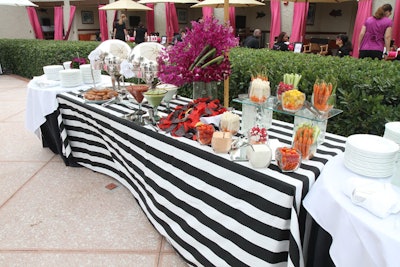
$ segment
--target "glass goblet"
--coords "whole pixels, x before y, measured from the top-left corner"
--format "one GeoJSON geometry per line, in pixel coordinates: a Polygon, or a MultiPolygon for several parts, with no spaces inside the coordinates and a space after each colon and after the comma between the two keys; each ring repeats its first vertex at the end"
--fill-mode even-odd
{"type": "Polygon", "coordinates": [[[167,92],[163,99],[163,103],[164,101],[166,105],[166,111],[169,112],[171,111],[170,106],[170,102],[175,94],[177,93],[178,87],[174,85],[170,84],[161,84],[156,86],[156,89],[162,89],[167,90],[167,92]]]}
{"type": "Polygon", "coordinates": [[[145,82],[149,87],[149,89],[152,89],[152,85],[155,77],[155,71],[144,71],[143,76],[145,82]]]}
{"type": "Polygon", "coordinates": [[[144,93],[149,89],[148,85],[140,84],[138,85],[131,85],[126,87],[126,89],[136,101],[137,102],[139,107],[138,108],[137,112],[134,114],[138,115],[142,115],[146,113],[146,112],[142,110],[142,104],[144,97],[144,93]]]}
{"type": "Polygon", "coordinates": [[[153,111],[154,112],[150,113],[150,120],[154,123],[158,121],[160,119],[157,113],[158,106],[159,106],[167,92],[167,90],[161,89],[154,89],[152,90],[148,90],[148,91],[144,93],[144,96],[147,100],[150,106],[152,107],[153,111]]]}

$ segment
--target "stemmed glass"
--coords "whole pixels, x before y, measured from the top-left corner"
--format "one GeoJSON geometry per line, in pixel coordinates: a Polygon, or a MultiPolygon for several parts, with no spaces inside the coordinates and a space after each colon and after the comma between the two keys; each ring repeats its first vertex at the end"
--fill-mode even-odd
{"type": "Polygon", "coordinates": [[[121,63],[119,59],[115,57],[106,57],[105,60],[105,64],[107,72],[110,74],[112,83],[112,86],[114,90],[119,91],[120,89],[120,79],[122,75],[120,73],[120,65],[121,63]],[[115,82],[117,82],[117,86],[116,88],[115,82]]]}
{"type": "Polygon", "coordinates": [[[154,62],[150,62],[147,64],[148,63],[143,63],[142,66],[142,78],[149,87],[149,89],[152,89],[153,82],[155,78],[157,75],[157,71],[156,66],[152,63],[154,62]]]}
{"type": "Polygon", "coordinates": [[[176,93],[177,93],[178,87],[174,85],[170,84],[161,84],[155,87],[158,89],[163,89],[168,91],[164,97],[163,102],[165,102],[166,106],[166,111],[169,112],[171,111],[170,104],[170,102],[176,93]]]}
{"type": "Polygon", "coordinates": [[[136,101],[137,102],[139,107],[137,111],[134,113],[137,115],[142,115],[146,113],[146,112],[142,110],[142,104],[144,97],[144,93],[149,89],[148,85],[131,85],[125,88],[127,89],[127,90],[136,101]]]}
{"type": "Polygon", "coordinates": [[[152,123],[154,124],[161,118],[157,115],[158,107],[162,101],[167,92],[167,90],[161,89],[152,89],[154,90],[149,90],[143,94],[145,95],[144,96],[147,100],[149,104],[152,108],[153,112],[149,112],[149,117],[152,123]]]}

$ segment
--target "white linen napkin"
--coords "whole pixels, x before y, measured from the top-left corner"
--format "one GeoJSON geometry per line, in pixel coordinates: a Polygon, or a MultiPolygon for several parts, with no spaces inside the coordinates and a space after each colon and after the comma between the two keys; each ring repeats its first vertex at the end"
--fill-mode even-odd
{"type": "Polygon", "coordinates": [[[343,187],[344,192],[351,200],[354,204],[362,207],[366,209],[377,217],[384,218],[392,214],[400,212],[400,195],[393,189],[391,184],[387,182],[383,183],[378,181],[368,180],[364,178],[356,177],[350,177],[345,183],[343,187]]]}
{"type": "Polygon", "coordinates": [[[60,85],[60,81],[49,80],[44,76],[34,76],[32,80],[38,87],[43,88],[52,87],[60,85]]]}
{"type": "Polygon", "coordinates": [[[222,114],[218,114],[220,115],[205,117],[200,117],[200,121],[206,124],[213,124],[218,127],[219,127],[220,123],[221,117],[222,114]]]}

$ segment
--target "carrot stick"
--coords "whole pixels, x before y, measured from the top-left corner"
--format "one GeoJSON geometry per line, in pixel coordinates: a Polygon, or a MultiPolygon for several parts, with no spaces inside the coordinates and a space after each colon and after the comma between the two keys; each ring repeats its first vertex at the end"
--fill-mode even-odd
{"type": "Polygon", "coordinates": [[[318,83],[315,83],[314,86],[314,105],[317,104],[318,101],[320,88],[318,83]]]}
{"type": "Polygon", "coordinates": [[[333,86],[332,83],[329,83],[328,85],[328,89],[329,97],[332,93],[333,86]]]}
{"type": "Polygon", "coordinates": [[[321,91],[319,97],[319,101],[318,99],[319,104],[322,104],[323,102],[323,97],[325,94],[326,87],[326,83],[324,82],[323,81],[321,91]]]}
{"type": "Polygon", "coordinates": [[[306,154],[304,154],[308,156],[309,155],[311,146],[313,143],[312,139],[308,139],[306,146],[307,147],[306,150],[306,154]]]}

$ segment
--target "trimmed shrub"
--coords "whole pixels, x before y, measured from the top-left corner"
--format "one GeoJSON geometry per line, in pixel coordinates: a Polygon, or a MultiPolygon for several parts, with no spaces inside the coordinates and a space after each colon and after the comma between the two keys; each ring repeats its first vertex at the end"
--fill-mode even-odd
{"type": "MultiPolygon", "coordinates": [[[[329,120],[327,131],[346,136],[357,133],[366,133],[382,135],[384,131],[384,124],[389,121],[400,121],[400,61],[382,61],[367,59],[357,59],[350,57],[341,58],[337,57],[276,51],[265,49],[252,49],[238,47],[230,50],[230,57],[232,68],[232,73],[229,80],[230,88],[230,104],[240,110],[240,105],[231,101],[239,95],[237,94],[247,93],[252,73],[263,72],[267,74],[271,84],[272,93],[275,93],[275,88],[283,78],[284,73],[297,73],[303,75],[298,88],[307,95],[308,100],[311,100],[312,88],[316,79],[331,75],[338,79],[337,102],[336,108],[343,110],[343,113],[329,120]]],[[[17,39],[0,39],[0,62],[4,70],[28,78],[44,74],[42,69],[44,65],[60,64],[79,56],[85,57],[98,46],[100,42],[82,41],[25,40],[17,39]]],[[[192,97],[192,85],[188,84],[179,90],[180,95],[192,97]]],[[[293,122],[293,117],[285,115],[274,113],[274,117],[278,119],[293,122]]],[[[223,100],[223,82],[218,84],[219,89],[219,98],[223,100]]]]}

